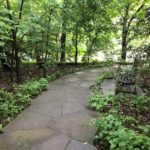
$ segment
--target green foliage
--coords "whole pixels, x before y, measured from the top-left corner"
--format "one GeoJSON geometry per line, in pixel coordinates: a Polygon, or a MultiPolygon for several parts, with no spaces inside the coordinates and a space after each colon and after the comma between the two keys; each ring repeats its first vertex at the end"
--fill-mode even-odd
{"type": "Polygon", "coordinates": [[[30,104],[31,100],[31,98],[38,95],[41,91],[46,89],[48,82],[46,79],[42,78],[41,79],[32,81],[29,81],[19,86],[15,87],[15,94],[8,92],[4,90],[0,90],[0,112],[2,119],[5,119],[5,122],[8,122],[14,118],[26,107],[30,104]]]}
{"type": "Polygon", "coordinates": [[[101,83],[105,80],[103,79],[107,79],[114,78],[114,75],[112,71],[107,71],[109,72],[105,72],[101,74],[101,75],[97,77],[96,82],[94,87],[92,87],[92,92],[89,97],[89,107],[96,110],[100,111],[104,111],[108,109],[109,109],[109,108],[114,102],[116,98],[116,96],[110,96],[106,98],[103,94],[101,90],[100,91],[100,87],[101,83]]]}
{"type": "Polygon", "coordinates": [[[16,98],[13,94],[3,90],[0,90],[0,99],[1,97],[0,102],[0,112],[1,116],[7,119],[8,120],[10,120],[10,118],[14,118],[16,115],[17,114],[21,111],[21,109],[17,104],[17,100],[14,98],[16,98]]]}
{"type": "Polygon", "coordinates": [[[2,131],[2,127],[3,127],[1,123],[0,126],[0,133],[4,132],[2,131]]]}
{"type": "Polygon", "coordinates": [[[96,80],[96,84],[99,85],[105,80],[103,79],[110,79],[114,78],[114,74],[113,71],[105,71],[107,72],[103,72],[100,76],[98,76],[96,80]]]}
{"type": "Polygon", "coordinates": [[[149,111],[150,105],[150,97],[149,97],[145,94],[144,94],[140,96],[136,96],[132,95],[130,99],[132,100],[128,103],[131,103],[129,105],[132,107],[136,108],[141,111],[149,111]]]}
{"type": "Polygon", "coordinates": [[[98,111],[103,112],[110,110],[110,108],[116,104],[117,102],[118,104],[118,96],[115,96],[111,95],[107,97],[104,96],[102,92],[96,89],[94,89],[94,90],[91,94],[89,98],[89,107],[98,111]]]}
{"type": "Polygon", "coordinates": [[[149,75],[150,71],[150,68],[148,64],[143,67],[141,69],[142,74],[147,75],[149,75]]]}
{"type": "Polygon", "coordinates": [[[0,107],[0,112],[3,117],[8,119],[8,121],[11,117],[11,119],[16,117],[17,114],[21,112],[22,108],[21,109],[18,105],[17,107],[17,103],[14,99],[12,102],[8,101],[6,101],[6,102],[1,104],[0,107]]]}
{"type": "MultiPolygon", "coordinates": [[[[38,60],[42,62],[42,67],[47,69],[51,66],[54,66],[60,60],[60,56],[63,50],[66,54],[66,61],[73,61],[75,54],[75,45],[78,49],[78,56],[85,56],[85,62],[92,62],[92,58],[97,52],[101,51],[106,54],[112,54],[113,50],[114,45],[117,45],[114,49],[118,49],[120,43],[121,32],[121,28],[126,6],[129,4],[130,6],[129,12],[125,22],[129,23],[133,15],[133,19],[131,22],[131,27],[128,33],[128,40],[129,45],[128,49],[134,51],[134,48],[137,52],[137,42],[140,46],[144,44],[148,47],[149,43],[149,25],[148,12],[149,4],[147,0],[141,1],[129,0],[118,0],[110,1],[106,0],[102,1],[93,0],[93,1],[86,0],[82,1],[78,0],[68,1],[70,0],[56,1],[55,0],[49,1],[45,0],[39,1],[22,1],[8,0],[11,8],[5,7],[7,6],[6,1],[2,1],[0,7],[0,57],[5,58],[10,64],[13,60],[15,62],[17,57],[11,57],[15,59],[10,61],[11,54],[19,49],[18,55],[21,63],[25,60],[38,61],[38,60]],[[138,8],[143,2],[144,6],[142,10],[134,15],[134,14],[138,8]],[[66,35],[66,39],[63,45],[60,37],[63,33],[66,35]],[[21,12],[19,11],[21,2],[23,2],[22,8],[23,10],[21,12]],[[13,45],[17,45],[12,50],[12,41],[13,45]],[[78,36],[76,38],[76,32],[78,36]],[[135,39],[136,42],[132,41],[135,39]],[[143,40],[139,40],[139,38],[143,40]]],[[[145,53],[145,47],[141,50],[145,53]]],[[[106,66],[112,65],[111,63],[106,66]]],[[[148,49],[147,49],[146,53],[148,53],[148,49]]],[[[103,66],[103,62],[101,65],[100,66],[103,66]]],[[[139,52],[141,49],[139,47],[139,52]]]]}
{"type": "Polygon", "coordinates": [[[46,89],[48,82],[46,79],[42,78],[38,80],[29,81],[24,84],[20,85],[17,90],[19,93],[23,93],[24,95],[28,95],[27,98],[28,96],[32,97],[37,96],[42,90],[46,89]]]}
{"type": "Polygon", "coordinates": [[[89,104],[90,108],[97,110],[102,110],[103,111],[107,105],[107,102],[105,101],[106,99],[102,93],[99,92],[101,91],[96,91],[92,92],[92,93],[89,98],[89,104]]]}
{"type": "Polygon", "coordinates": [[[0,6],[0,29],[1,27],[0,34],[0,48],[2,46],[3,47],[6,41],[9,40],[10,40],[8,32],[9,31],[11,30],[11,26],[10,23],[13,23],[6,17],[5,16],[7,13],[8,15],[8,9],[7,11],[4,7],[0,6]]]}
{"type": "Polygon", "coordinates": [[[96,119],[92,120],[92,124],[97,127],[97,131],[95,136],[95,140],[94,140],[96,145],[101,143],[100,147],[104,147],[104,149],[117,150],[115,149],[122,150],[131,150],[129,149],[138,150],[149,150],[150,144],[150,139],[149,134],[150,130],[150,126],[148,125],[142,126],[144,125],[139,125],[140,115],[138,116],[136,115],[137,111],[139,115],[140,113],[144,112],[148,112],[150,107],[150,98],[146,95],[145,94],[140,96],[130,95],[127,96],[119,95],[105,97],[97,86],[97,85],[102,83],[106,76],[107,77],[111,77],[112,73],[107,73],[105,74],[101,74],[97,79],[96,84],[96,88],[93,89],[91,94],[89,98],[89,105],[91,108],[101,112],[100,116],[96,119]],[[126,106],[127,115],[122,109],[122,105],[126,106]],[[130,111],[135,113],[130,114],[130,111]],[[98,141],[97,143],[95,142],[98,141]]]}
{"type": "Polygon", "coordinates": [[[95,121],[96,126],[98,127],[98,130],[96,138],[98,138],[101,140],[106,140],[108,141],[110,146],[110,150],[131,150],[129,149],[136,150],[149,150],[150,144],[150,138],[142,134],[136,133],[135,131],[131,130],[128,129],[124,127],[118,117],[111,114],[105,114],[95,121]]]}
{"type": "Polygon", "coordinates": [[[56,79],[56,75],[54,74],[50,75],[49,75],[45,78],[49,81],[52,81],[56,79]]]}

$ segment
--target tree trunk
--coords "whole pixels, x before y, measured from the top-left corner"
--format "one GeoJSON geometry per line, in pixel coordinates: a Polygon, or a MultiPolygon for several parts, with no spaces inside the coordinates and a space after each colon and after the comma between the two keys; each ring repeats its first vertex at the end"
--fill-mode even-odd
{"type": "Polygon", "coordinates": [[[11,76],[13,82],[13,72],[14,58],[15,58],[16,72],[16,77],[17,83],[21,83],[21,74],[20,65],[19,50],[17,44],[16,33],[14,30],[13,34],[12,49],[12,60],[11,64],[12,72],[12,78],[11,76]]]}
{"type": "Polygon", "coordinates": [[[122,51],[121,58],[124,60],[126,60],[127,49],[128,45],[128,38],[127,40],[129,32],[132,21],[135,19],[136,15],[139,11],[141,11],[144,6],[144,1],[137,9],[134,14],[130,17],[129,13],[130,9],[130,3],[129,3],[125,6],[125,10],[123,18],[122,29],[122,51]]]}
{"type": "Polygon", "coordinates": [[[12,84],[14,82],[13,77],[14,69],[13,65],[14,67],[14,53],[13,42],[12,44],[12,48],[11,61],[11,82],[12,84]]]}
{"type": "Polygon", "coordinates": [[[60,61],[61,63],[65,63],[66,59],[66,16],[67,2],[68,1],[64,0],[63,3],[62,14],[61,19],[62,17],[62,28],[61,43],[61,52],[60,61]]]}
{"type": "Polygon", "coordinates": [[[77,65],[78,61],[78,28],[76,24],[75,38],[75,51],[76,49],[75,54],[75,65],[77,65]]]}
{"type": "Polygon", "coordinates": [[[16,71],[17,83],[21,83],[21,72],[20,63],[20,59],[18,55],[19,55],[19,51],[17,47],[15,50],[15,54],[16,66],[16,71]]]}
{"type": "Polygon", "coordinates": [[[64,31],[61,36],[61,54],[60,61],[61,63],[65,63],[66,57],[65,59],[66,55],[65,57],[66,53],[65,47],[66,43],[66,33],[64,31]]]}
{"type": "MultiPolygon", "coordinates": [[[[17,42],[17,29],[19,29],[15,27],[13,23],[11,24],[12,28],[11,30],[12,34],[12,40],[13,38],[12,45],[12,55],[11,68],[12,66],[11,73],[11,81],[13,81],[13,63],[14,56],[15,54],[16,69],[17,84],[18,83],[22,82],[21,81],[21,76],[20,65],[19,50],[20,47],[18,43],[17,42]]],[[[23,8],[24,0],[22,0],[20,4],[19,13],[18,19],[20,20],[22,16],[22,12],[23,8]]],[[[11,10],[10,1],[8,0],[6,0],[6,4],[7,8],[9,11],[11,10]]],[[[9,12],[9,18],[12,22],[13,20],[12,14],[10,14],[9,12]]]]}
{"type": "Polygon", "coordinates": [[[124,60],[126,60],[127,50],[127,33],[126,29],[123,29],[122,34],[122,51],[121,58],[124,60]]]}
{"type": "Polygon", "coordinates": [[[121,58],[124,60],[126,60],[127,46],[127,39],[129,27],[128,26],[128,16],[129,12],[130,4],[127,4],[125,8],[124,17],[123,15],[122,29],[122,51],[121,58]]]}
{"type": "Polygon", "coordinates": [[[44,62],[43,66],[44,64],[43,69],[43,77],[45,78],[46,77],[47,67],[46,63],[47,63],[48,52],[46,51],[45,58],[44,57],[44,62]]]}

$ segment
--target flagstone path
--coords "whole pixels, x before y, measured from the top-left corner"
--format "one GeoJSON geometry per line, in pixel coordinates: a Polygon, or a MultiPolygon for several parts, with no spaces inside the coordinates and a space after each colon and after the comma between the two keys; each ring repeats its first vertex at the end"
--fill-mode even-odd
{"type": "Polygon", "coordinates": [[[97,113],[90,110],[86,107],[87,103],[87,99],[90,91],[89,87],[94,84],[94,82],[99,73],[103,71],[102,69],[91,69],[83,71],[77,72],[73,74],[67,75],[57,80],[50,83],[48,87],[48,90],[43,92],[43,93],[33,100],[31,106],[26,109],[13,121],[4,128],[4,134],[0,135],[0,150],[97,150],[92,144],[93,136],[94,138],[95,129],[89,126],[89,123],[91,119],[97,116],[97,113]]]}

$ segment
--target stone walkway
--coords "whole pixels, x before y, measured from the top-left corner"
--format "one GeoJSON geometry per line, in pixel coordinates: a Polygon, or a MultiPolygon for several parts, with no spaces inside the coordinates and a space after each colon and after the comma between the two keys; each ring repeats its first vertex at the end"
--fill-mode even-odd
{"type": "Polygon", "coordinates": [[[115,95],[116,85],[116,81],[113,79],[105,79],[101,85],[102,93],[103,91],[104,96],[106,96],[106,97],[110,95],[115,95]]]}
{"type": "Polygon", "coordinates": [[[30,107],[26,109],[13,121],[4,128],[4,134],[0,135],[0,150],[96,150],[96,148],[92,146],[92,140],[94,136],[95,129],[88,125],[91,119],[97,116],[96,112],[92,112],[86,108],[87,102],[87,98],[90,92],[89,87],[94,84],[96,77],[99,73],[101,69],[91,69],[80,72],[77,72],[73,74],[67,75],[63,77],[58,80],[51,82],[48,87],[48,90],[44,92],[33,101],[30,107]]]}

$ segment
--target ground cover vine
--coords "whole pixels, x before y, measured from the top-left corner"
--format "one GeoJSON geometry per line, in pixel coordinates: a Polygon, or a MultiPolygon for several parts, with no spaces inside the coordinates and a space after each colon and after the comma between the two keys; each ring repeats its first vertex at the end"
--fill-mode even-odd
{"type": "Polygon", "coordinates": [[[119,95],[111,95],[107,97],[104,96],[100,88],[100,84],[102,83],[104,79],[109,78],[110,78],[109,74],[113,74],[108,72],[100,75],[97,79],[95,84],[92,88],[91,94],[89,98],[89,107],[96,110],[100,112],[100,116],[96,119],[94,119],[91,121],[93,125],[97,127],[97,131],[95,135],[94,144],[99,150],[149,150],[150,148],[150,118],[149,114],[150,106],[150,99],[147,94],[144,94],[140,96],[133,95],[129,94],[125,96],[121,94],[119,95]]]}

